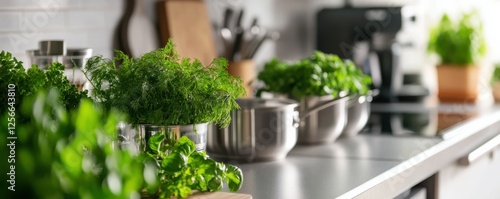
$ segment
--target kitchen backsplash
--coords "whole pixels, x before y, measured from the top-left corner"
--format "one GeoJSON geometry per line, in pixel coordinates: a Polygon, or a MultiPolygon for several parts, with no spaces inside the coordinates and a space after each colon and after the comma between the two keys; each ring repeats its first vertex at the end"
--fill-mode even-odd
{"type": "Polygon", "coordinates": [[[64,40],[68,48],[92,48],[94,51],[94,55],[100,54],[106,57],[111,57],[112,55],[114,33],[122,13],[124,1],[120,0],[0,0],[0,50],[5,50],[13,53],[15,57],[21,60],[25,63],[25,67],[29,67],[29,60],[26,53],[26,50],[38,48],[38,42],[41,40],[64,40]]]}
{"type": "MultiPolygon", "coordinates": [[[[111,57],[114,47],[113,42],[116,28],[120,19],[125,1],[121,0],[0,0],[0,50],[6,50],[11,52],[26,63],[27,59],[26,50],[37,48],[38,41],[50,39],[65,39],[67,47],[85,47],[94,49],[94,54],[100,54],[106,57],[111,57]]],[[[294,60],[302,58],[308,55],[314,50],[315,40],[315,14],[321,7],[340,7],[344,5],[344,0],[209,0],[205,0],[209,9],[210,18],[214,24],[220,24],[222,20],[222,8],[229,5],[245,8],[244,25],[248,27],[253,17],[258,17],[260,25],[280,32],[282,37],[276,42],[265,42],[254,58],[258,69],[262,68],[263,63],[275,56],[285,60],[294,60]]],[[[500,43],[500,26],[494,24],[500,15],[497,11],[500,7],[500,2],[496,0],[477,0],[472,4],[479,5],[485,17],[485,29],[490,45],[490,59],[494,62],[500,62],[500,45],[492,45],[500,43]]],[[[427,11],[426,20],[437,17],[443,9],[450,3],[459,7],[467,7],[472,1],[464,0],[454,0],[441,0],[439,5],[435,5],[432,0],[411,1],[407,0],[350,0],[354,6],[380,6],[410,4],[417,5],[427,11]]],[[[153,5],[157,0],[142,0],[153,23],[157,21],[153,5]]]]}

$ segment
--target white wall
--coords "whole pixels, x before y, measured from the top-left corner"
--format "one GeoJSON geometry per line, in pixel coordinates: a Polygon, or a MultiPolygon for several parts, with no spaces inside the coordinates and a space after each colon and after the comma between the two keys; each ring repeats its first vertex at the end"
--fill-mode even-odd
{"type": "MultiPolygon", "coordinates": [[[[26,50],[37,48],[38,41],[49,39],[64,39],[68,47],[86,47],[94,49],[94,54],[101,54],[108,58],[112,56],[114,32],[122,13],[124,1],[120,0],[0,0],[0,49],[9,51],[22,60],[27,61],[26,50]]],[[[314,50],[315,40],[315,14],[321,7],[339,7],[344,5],[344,0],[205,0],[209,9],[210,18],[214,24],[220,24],[222,20],[222,13],[225,6],[244,7],[246,14],[243,22],[243,26],[249,26],[252,17],[258,17],[261,26],[281,32],[281,38],[275,42],[266,41],[255,57],[258,69],[266,61],[274,57],[287,60],[299,59],[309,55],[314,50]]],[[[426,21],[423,27],[428,27],[436,20],[443,10],[453,11],[478,6],[484,18],[486,35],[490,45],[488,60],[492,62],[500,62],[500,26],[497,21],[500,17],[500,0],[355,0],[350,0],[354,6],[385,6],[411,4],[420,6],[426,21]]],[[[155,23],[156,19],[153,7],[156,0],[142,0],[148,8],[151,20],[155,23]]],[[[425,31],[418,36],[422,41],[426,39],[425,31]]],[[[418,61],[423,59],[416,59],[414,65],[418,65],[418,61]]]]}
{"type": "Polygon", "coordinates": [[[67,48],[92,48],[94,51],[94,55],[101,54],[106,57],[112,57],[114,31],[122,14],[123,4],[123,0],[0,0],[0,50],[10,51],[16,57],[24,62],[26,67],[30,65],[29,60],[26,54],[26,50],[38,48],[38,42],[41,40],[64,40],[67,48]]]}

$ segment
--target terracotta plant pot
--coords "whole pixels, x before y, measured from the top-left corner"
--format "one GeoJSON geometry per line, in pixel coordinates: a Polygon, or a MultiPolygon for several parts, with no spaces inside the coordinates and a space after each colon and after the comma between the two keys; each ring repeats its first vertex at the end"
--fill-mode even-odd
{"type": "Polygon", "coordinates": [[[500,103],[500,82],[494,82],[492,86],[492,91],[495,101],[500,103]]]}
{"type": "Polygon", "coordinates": [[[470,66],[466,66],[446,65],[437,65],[438,91],[438,97],[441,102],[466,102],[468,103],[475,102],[478,96],[479,74],[480,68],[474,65],[470,66]]]}

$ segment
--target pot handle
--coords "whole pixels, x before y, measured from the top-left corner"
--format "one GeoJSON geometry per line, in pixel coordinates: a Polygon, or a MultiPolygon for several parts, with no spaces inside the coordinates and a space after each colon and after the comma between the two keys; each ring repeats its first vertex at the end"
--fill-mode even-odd
{"type": "Polygon", "coordinates": [[[328,107],[336,104],[341,102],[348,99],[346,98],[348,97],[339,97],[341,98],[334,99],[328,102],[321,105],[316,106],[304,113],[300,113],[299,115],[300,115],[299,119],[302,120],[314,113],[315,113],[324,109],[328,107]]]}
{"type": "Polygon", "coordinates": [[[293,114],[293,122],[292,126],[295,128],[298,128],[299,126],[300,120],[299,113],[298,111],[294,111],[293,114]]]}

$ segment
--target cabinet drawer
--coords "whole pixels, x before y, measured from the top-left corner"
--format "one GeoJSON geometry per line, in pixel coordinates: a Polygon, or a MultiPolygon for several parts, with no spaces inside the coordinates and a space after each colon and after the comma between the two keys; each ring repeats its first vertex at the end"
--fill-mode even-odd
{"type": "MultiPolygon", "coordinates": [[[[500,198],[500,189],[497,188],[500,183],[500,147],[495,146],[490,150],[482,151],[486,153],[468,164],[461,164],[458,162],[454,162],[438,172],[438,199],[444,199],[478,198],[485,199],[496,199],[500,198]]],[[[475,157],[473,154],[469,157],[475,157]]]]}

